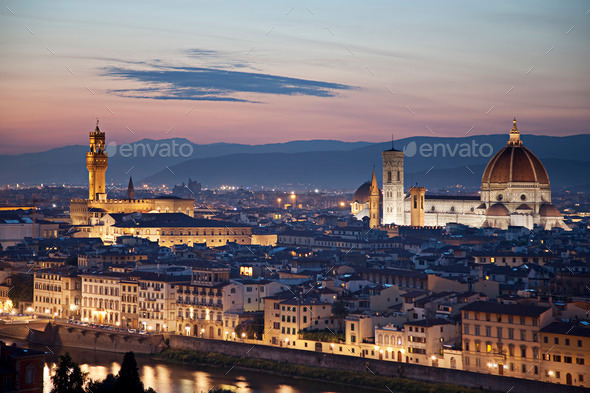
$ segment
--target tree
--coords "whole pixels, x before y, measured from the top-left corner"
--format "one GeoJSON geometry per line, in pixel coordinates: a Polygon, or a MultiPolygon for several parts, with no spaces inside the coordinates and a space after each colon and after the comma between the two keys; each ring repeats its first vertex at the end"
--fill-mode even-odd
{"type": "Polygon", "coordinates": [[[261,339],[264,331],[264,318],[256,318],[252,320],[248,320],[244,321],[238,325],[235,329],[238,338],[242,338],[242,334],[245,333],[248,339],[261,339]]]}
{"type": "Polygon", "coordinates": [[[90,381],[86,389],[87,393],[111,393],[115,391],[116,377],[112,374],[108,374],[104,380],[100,381],[90,381]]]}
{"type": "Polygon", "coordinates": [[[144,393],[144,387],[142,382],[140,379],[137,364],[135,357],[134,352],[125,353],[123,362],[115,383],[115,390],[113,391],[124,393],[144,393]]]}
{"type": "Polygon", "coordinates": [[[65,354],[60,356],[60,362],[56,372],[51,378],[53,386],[51,393],[85,393],[84,387],[88,373],[82,372],[78,364],[72,361],[72,358],[67,351],[65,354]]]}
{"type": "Polygon", "coordinates": [[[343,301],[338,301],[332,304],[332,312],[333,316],[339,319],[344,319],[348,315],[348,311],[346,305],[343,301]]]}
{"type": "Polygon", "coordinates": [[[14,306],[17,307],[20,301],[25,302],[33,302],[33,274],[18,274],[11,277],[12,283],[12,289],[8,292],[9,297],[12,301],[14,306]]]}

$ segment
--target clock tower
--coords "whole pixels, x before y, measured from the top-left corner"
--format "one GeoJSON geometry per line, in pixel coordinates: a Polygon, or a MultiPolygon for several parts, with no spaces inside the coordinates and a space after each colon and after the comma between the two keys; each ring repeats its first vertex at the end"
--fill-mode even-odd
{"type": "Polygon", "coordinates": [[[106,200],[106,172],[108,164],[108,158],[105,152],[105,133],[100,131],[97,120],[95,131],[89,133],[89,151],[86,155],[86,163],[89,174],[89,200],[106,200]]]}

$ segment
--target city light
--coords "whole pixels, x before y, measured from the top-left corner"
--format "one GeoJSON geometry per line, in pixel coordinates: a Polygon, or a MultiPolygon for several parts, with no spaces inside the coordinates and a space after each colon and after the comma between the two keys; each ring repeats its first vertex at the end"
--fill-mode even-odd
{"type": "Polygon", "coordinates": [[[428,12],[410,2],[400,8],[387,2],[339,7],[337,15],[321,4],[279,5],[277,9],[238,2],[183,3],[183,8],[101,3],[102,13],[71,6],[61,17],[15,3],[4,7],[5,52],[3,129],[0,180],[0,334],[10,338],[2,348],[2,379],[49,391],[67,389],[56,374],[66,366],[87,374],[83,388],[107,391],[131,374],[136,385],[170,392],[218,389],[292,391],[415,390],[401,379],[427,380],[430,390],[547,391],[590,388],[587,288],[590,218],[588,134],[590,85],[583,65],[590,60],[580,4],[507,7],[493,3],[446,4],[428,12]],[[70,365],[52,349],[57,344],[72,348],[70,365]],[[122,15],[115,29],[106,29],[103,15],[122,15]],[[250,366],[275,375],[265,378],[247,373],[250,366]],[[23,27],[42,40],[28,42],[23,27]],[[262,20],[246,16],[262,8],[262,20]],[[115,354],[89,357],[96,350],[115,354]],[[229,366],[212,370],[205,364],[229,366]]]}

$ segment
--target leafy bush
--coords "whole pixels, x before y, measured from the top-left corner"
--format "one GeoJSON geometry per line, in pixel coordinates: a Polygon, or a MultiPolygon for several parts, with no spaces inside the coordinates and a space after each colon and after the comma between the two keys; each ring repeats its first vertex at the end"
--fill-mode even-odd
{"type": "Polygon", "coordinates": [[[332,332],[328,330],[315,330],[311,331],[303,330],[298,332],[302,339],[307,340],[317,341],[324,342],[330,342],[335,343],[344,342],[345,338],[344,334],[337,334],[332,332]]]}

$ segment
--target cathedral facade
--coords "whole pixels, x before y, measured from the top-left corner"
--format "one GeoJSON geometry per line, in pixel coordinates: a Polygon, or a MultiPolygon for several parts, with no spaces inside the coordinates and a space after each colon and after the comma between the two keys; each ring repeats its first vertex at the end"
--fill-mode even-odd
{"type": "MultiPolygon", "coordinates": [[[[514,120],[507,145],[493,156],[483,173],[480,196],[461,196],[433,195],[426,193],[422,187],[414,187],[406,192],[403,187],[404,153],[393,148],[382,152],[383,170],[382,225],[406,225],[443,226],[449,223],[459,223],[474,227],[489,227],[506,229],[510,226],[522,226],[531,229],[535,226],[545,229],[550,229],[556,227],[569,230],[559,210],[551,204],[551,192],[548,174],[540,160],[525,146],[520,138],[520,133],[514,120]]],[[[356,192],[351,205],[351,213],[360,219],[369,215],[370,204],[363,191],[368,183],[364,183],[356,192]]]]}
{"type": "Polygon", "coordinates": [[[126,199],[111,199],[107,198],[108,191],[106,187],[106,172],[108,165],[108,157],[105,151],[105,133],[99,130],[98,121],[95,130],[89,133],[89,150],[86,154],[86,165],[89,175],[89,192],[88,199],[71,199],[70,204],[70,217],[73,225],[94,225],[105,215],[111,213],[158,213],[162,212],[171,213],[183,213],[191,217],[194,217],[194,200],[165,196],[155,198],[135,199],[132,180],[130,180],[126,199]]]}

